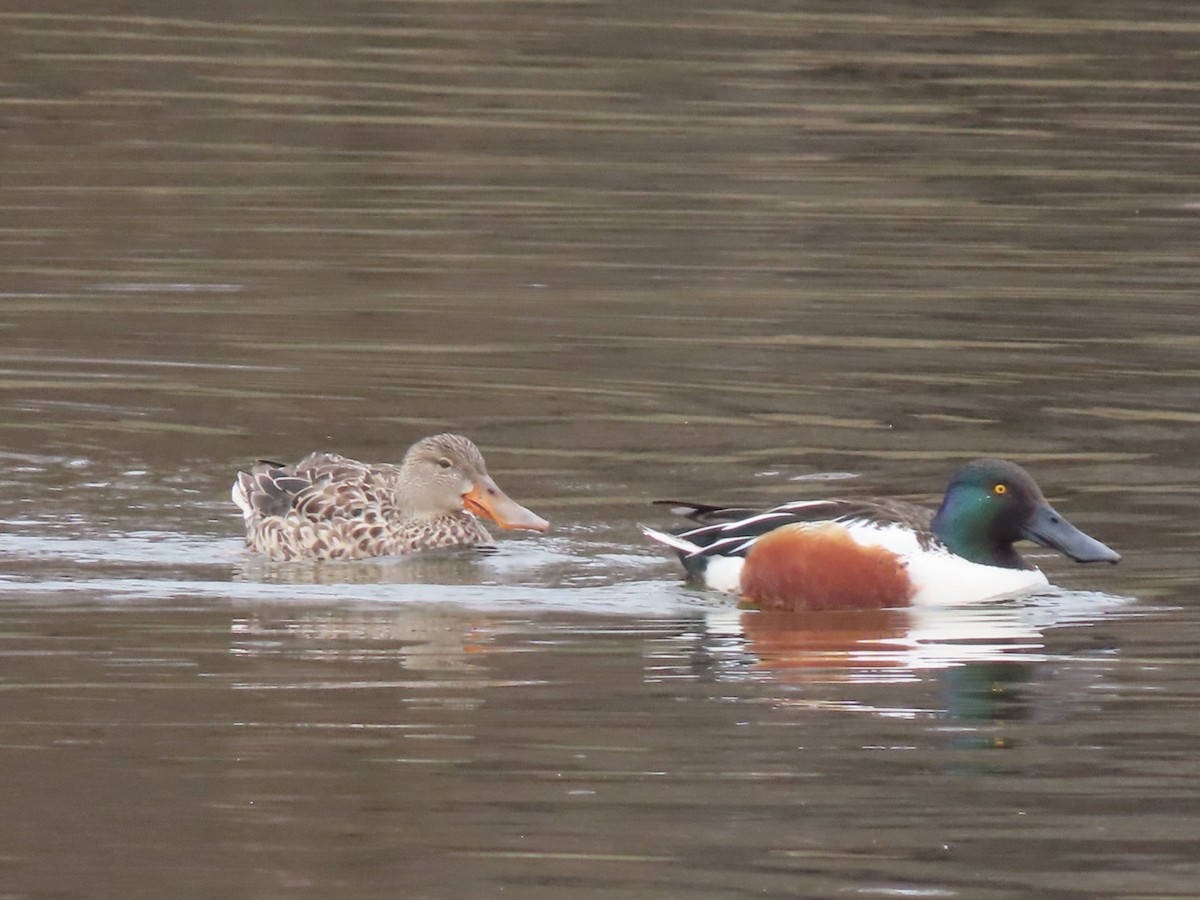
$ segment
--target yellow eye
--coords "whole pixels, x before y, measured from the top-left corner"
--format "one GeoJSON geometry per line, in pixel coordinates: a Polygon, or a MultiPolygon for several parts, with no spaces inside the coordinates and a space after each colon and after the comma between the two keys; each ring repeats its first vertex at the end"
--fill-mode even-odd
{"type": "Polygon", "coordinates": [[[998,495],[1002,495],[1006,493],[1008,489],[1004,483],[998,483],[994,485],[993,490],[994,494],[998,495]]]}

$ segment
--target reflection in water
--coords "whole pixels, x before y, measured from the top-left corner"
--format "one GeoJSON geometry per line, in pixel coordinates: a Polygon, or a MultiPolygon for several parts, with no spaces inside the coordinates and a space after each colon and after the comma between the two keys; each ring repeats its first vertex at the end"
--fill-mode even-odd
{"type": "MultiPolygon", "coordinates": [[[[1093,594],[1058,594],[987,606],[803,613],[760,612],[721,608],[680,617],[644,619],[631,624],[657,634],[654,650],[647,659],[646,678],[652,682],[685,679],[813,684],[879,685],[912,683],[937,672],[968,668],[976,676],[950,675],[942,683],[953,688],[943,710],[957,718],[979,718],[985,700],[994,705],[988,716],[997,717],[1006,702],[997,691],[974,688],[981,673],[989,673],[987,684],[1016,683],[1055,655],[1046,649],[1046,629],[1085,625],[1134,613],[1125,599],[1093,594]]],[[[496,603],[407,603],[387,609],[360,606],[334,611],[323,605],[310,611],[285,603],[259,606],[255,613],[233,623],[231,652],[244,657],[363,662],[389,661],[407,671],[475,672],[483,678],[490,654],[514,652],[508,637],[559,631],[541,619],[512,618],[518,606],[536,615],[547,612],[532,596],[502,612],[496,603]]],[[[566,630],[575,635],[591,633],[602,626],[583,618],[566,630]]],[[[899,714],[899,710],[875,709],[880,713],[899,714]]]]}
{"type": "Polygon", "coordinates": [[[477,620],[440,606],[423,606],[386,614],[365,610],[294,612],[268,609],[232,622],[232,654],[253,657],[276,656],[335,662],[392,662],[405,669],[424,672],[467,672],[481,669],[479,659],[493,635],[494,622],[482,612],[477,620]]]}
{"type": "MultiPolygon", "coordinates": [[[[965,725],[984,727],[993,723],[1028,719],[1034,715],[1033,705],[1035,701],[1028,688],[1037,675],[1032,662],[992,663],[979,662],[947,670],[941,677],[946,714],[949,718],[965,725]]],[[[990,740],[984,746],[989,747],[1012,745],[990,740]]]]}
{"type": "Polygon", "coordinates": [[[706,648],[704,655],[727,677],[752,676],[765,672],[783,680],[906,681],[916,672],[978,662],[1014,663],[1046,660],[1044,632],[1049,628],[1084,625],[1133,613],[1128,599],[1089,592],[1063,592],[1005,602],[958,607],[918,607],[884,610],[793,613],[731,610],[709,614],[692,638],[706,648]]]}

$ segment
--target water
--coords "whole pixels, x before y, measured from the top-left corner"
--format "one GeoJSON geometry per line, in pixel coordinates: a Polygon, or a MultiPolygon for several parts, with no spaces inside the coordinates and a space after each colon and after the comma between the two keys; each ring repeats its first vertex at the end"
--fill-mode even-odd
{"type": "Polygon", "coordinates": [[[0,714],[6,801],[0,823],[2,897],[773,897],[1170,898],[1200,895],[1196,714],[1198,431],[1196,26],[1191,4],[1019,4],[944,12],[919,4],[358,3],[229,7],[177,2],[142,10],[0,1],[0,389],[0,714]],[[637,523],[667,524],[652,498],[766,502],[801,496],[885,493],[931,502],[959,461],[986,453],[1022,461],[1065,515],[1126,555],[1115,569],[1039,556],[1056,589],[1027,600],[972,609],[758,617],[679,584],[677,566],[639,536],[637,523]],[[498,555],[335,565],[272,565],[243,555],[231,475],[259,456],[294,460],[315,447],[392,460],[417,436],[446,428],[472,435],[504,489],[556,525],[551,536],[506,538],[498,555]]]}

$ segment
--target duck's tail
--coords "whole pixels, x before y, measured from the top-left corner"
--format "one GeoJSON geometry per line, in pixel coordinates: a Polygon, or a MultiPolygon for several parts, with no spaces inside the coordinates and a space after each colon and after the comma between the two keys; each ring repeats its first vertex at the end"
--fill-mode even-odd
{"type": "Polygon", "coordinates": [[[689,541],[684,537],[657,530],[643,525],[640,529],[648,538],[671,548],[676,552],[690,580],[709,588],[730,593],[740,593],[740,575],[744,560],[739,556],[723,556],[705,552],[707,548],[689,541]]]}

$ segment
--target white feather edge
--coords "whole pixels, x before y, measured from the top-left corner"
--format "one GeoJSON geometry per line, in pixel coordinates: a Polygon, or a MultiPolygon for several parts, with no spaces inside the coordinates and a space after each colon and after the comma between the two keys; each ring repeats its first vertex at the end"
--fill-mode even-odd
{"type": "Polygon", "coordinates": [[[242,480],[239,472],[239,477],[235,479],[231,489],[231,499],[241,510],[244,518],[247,522],[251,519],[253,512],[246,494],[243,488],[242,480]]]}
{"type": "Polygon", "coordinates": [[[687,555],[693,555],[700,552],[703,548],[679,536],[658,530],[641,524],[640,529],[644,535],[653,540],[687,555]]]}

